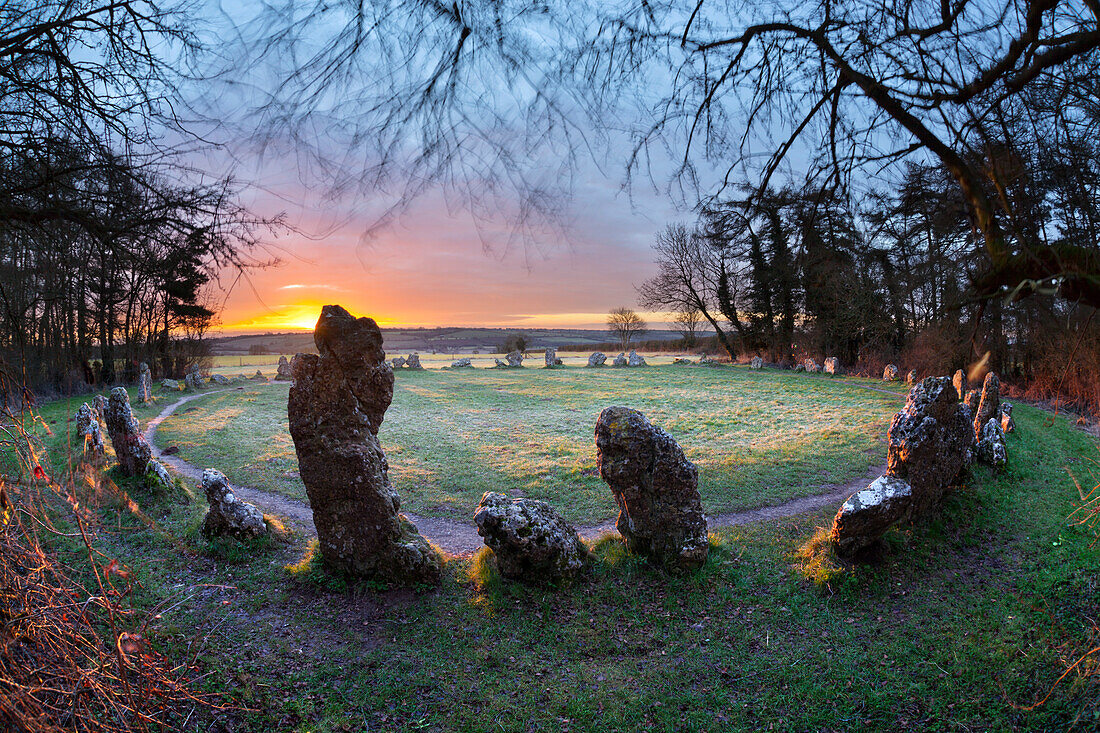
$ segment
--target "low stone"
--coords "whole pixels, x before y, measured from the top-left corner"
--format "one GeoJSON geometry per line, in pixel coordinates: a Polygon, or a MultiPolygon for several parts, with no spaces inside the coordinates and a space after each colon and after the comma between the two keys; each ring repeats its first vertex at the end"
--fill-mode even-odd
{"type": "Polygon", "coordinates": [[[142,435],[138,420],[134,417],[125,387],[116,387],[111,391],[105,415],[106,425],[120,469],[125,476],[143,476],[151,456],[151,449],[142,435]]]}
{"type": "Polygon", "coordinates": [[[899,378],[899,374],[898,367],[893,364],[888,364],[884,369],[882,380],[885,381],[897,381],[899,378]]]}
{"type": "Polygon", "coordinates": [[[406,359],[402,357],[394,357],[391,361],[392,365],[395,370],[400,369],[404,367],[406,363],[406,359]]]}
{"type": "Polygon", "coordinates": [[[285,355],[280,355],[275,380],[288,381],[292,379],[292,372],[290,364],[285,355]]]}
{"type": "Polygon", "coordinates": [[[1012,417],[1013,404],[1005,402],[1000,405],[1000,422],[1002,430],[1006,434],[1014,432],[1016,428],[1014,420],[1012,417]]]}
{"type": "Polygon", "coordinates": [[[627,358],[624,353],[621,352],[619,355],[614,358],[612,365],[614,367],[626,367],[629,363],[627,358]]]}
{"type": "Polygon", "coordinates": [[[507,365],[509,367],[522,367],[522,363],[524,358],[523,354],[518,349],[510,352],[506,355],[507,365]]]}
{"type": "Polygon", "coordinates": [[[197,365],[193,365],[189,370],[185,376],[185,383],[188,388],[193,389],[198,389],[202,387],[205,381],[201,373],[200,367],[197,365]]]}
{"type": "Polygon", "coordinates": [[[624,407],[610,407],[603,410],[596,424],[597,465],[601,476],[609,485],[620,511],[616,525],[631,551],[640,554],[661,565],[689,570],[697,569],[705,563],[709,549],[706,521],[697,487],[698,479],[697,470],[670,435],[652,424],[640,412],[624,407]]]}
{"type": "Polygon", "coordinates": [[[169,491],[172,487],[172,479],[166,468],[159,462],[155,460],[150,460],[147,465],[143,478],[147,488],[157,491],[169,491]]]}
{"type": "Polygon", "coordinates": [[[251,381],[264,382],[269,382],[268,378],[263,374],[261,370],[257,369],[254,375],[249,378],[251,381]]]}
{"type": "Polygon", "coordinates": [[[153,401],[152,390],[151,372],[148,363],[142,362],[139,367],[139,378],[138,382],[139,402],[142,404],[148,404],[153,401]]]}
{"type": "Polygon", "coordinates": [[[202,476],[202,489],[209,504],[209,509],[204,519],[201,529],[203,536],[210,538],[222,536],[230,536],[240,539],[256,538],[267,533],[267,527],[261,511],[252,504],[242,501],[235,496],[225,475],[214,469],[206,469],[202,476]]]}
{"type": "Polygon", "coordinates": [[[607,358],[606,355],[601,352],[593,352],[588,358],[587,363],[587,367],[600,367],[604,366],[607,358]]]}
{"type": "Polygon", "coordinates": [[[699,359],[698,363],[701,365],[706,365],[711,366],[716,365],[720,362],[711,358],[708,354],[704,353],[699,359]]]}
{"type": "Polygon", "coordinates": [[[764,364],[764,360],[759,356],[754,356],[750,362],[750,369],[758,370],[763,368],[764,364]]]}
{"type": "Polygon", "coordinates": [[[689,359],[681,357],[675,357],[673,361],[673,365],[681,365],[679,366],[688,365],[693,365],[693,362],[689,359]]]}
{"type": "Polygon", "coordinates": [[[105,444],[95,408],[87,403],[83,403],[76,413],[75,420],[75,434],[82,447],[82,459],[89,464],[97,466],[102,465],[105,460],[105,444]]]}
{"type": "Polygon", "coordinates": [[[102,423],[105,419],[108,402],[108,398],[103,395],[96,395],[93,399],[92,406],[96,419],[102,423]]]}
{"type": "Polygon", "coordinates": [[[231,384],[231,380],[224,375],[220,374],[213,374],[211,377],[211,381],[216,384],[223,386],[231,384]]]}
{"type": "Polygon", "coordinates": [[[509,364],[505,361],[495,357],[495,368],[508,368],[509,364]]]}
{"type": "Polygon", "coordinates": [[[822,370],[822,366],[817,363],[811,358],[808,358],[803,361],[804,366],[804,370],[808,373],[820,373],[822,370]]]}
{"type": "Polygon", "coordinates": [[[645,359],[634,350],[632,350],[629,355],[628,360],[628,367],[642,367],[647,366],[645,359]]]}
{"type": "Polygon", "coordinates": [[[904,520],[910,513],[912,502],[912,486],[903,479],[884,475],[877,478],[865,489],[858,491],[846,500],[834,518],[831,536],[839,555],[850,556],[874,544],[891,526],[904,520]]]}
{"type": "Polygon", "coordinates": [[[424,368],[421,364],[419,354],[415,352],[409,354],[406,360],[406,367],[409,369],[415,369],[419,370],[424,368]]]}
{"type": "Polygon", "coordinates": [[[835,376],[839,376],[843,374],[843,368],[838,358],[836,357],[829,357],[825,359],[824,368],[825,373],[835,376]]]}
{"type": "Polygon", "coordinates": [[[176,391],[181,390],[181,385],[177,380],[165,378],[160,381],[160,385],[165,389],[176,391]]]}
{"type": "Polygon", "coordinates": [[[995,373],[989,372],[986,376],[982,386],[980,400],[974,412],[974,433],[981,441],[981,433],[988,420],[996,418],[999,422],[1000,416],[999,379],[995,373]]]}
{"type": "Polygon", "coordinates": [[[916,370],[912,370],[906,374],[906,384],[911,387],[918,382],[916,370]]]}
{"type": "Polygon", "coordinates": [[[961,368],[955,372],[952,381],[960,400],[964,398],[968,391],[967,377],[965,373],[961,368]]]}
{"type": "MultiPolygon", "coordinates": [[[[452,362],[451,367],[454,368],[471,368],[473,367],[471,358],[465,357],[456,360],[452,362]]],[[[497,360],[498,362],[501,360],[497,360]]]]}
{"type": "Polygon", "coordinates": [[[977,413],[981,398],[981,391],[977,389],[969,389],[963,397],[963,404],[965,404],[971,415],[971,420],[973,420],[973,416],[977,413]]]}
{"type": "Polygon", "coordinates": [[[991,417],[984,425],[979,435],[977,447],[977,456],[979,460],[997,469],[1003,468],[1007,461],[1007,448],[1005,434],[1000,425],[997,418],[991,417]]]}
{"type": "Polygon", "coordinates": [[[793,372],[805,372],[806,368],[804,362],[800,362],[794,365],[793,372]]]}
{"type": "Polygon", "coordinates": [[[564,520],[546,502],[524,498],[510,498],[500,493],[485,492],[474,514],[477,531],[496,558],[501,575],[507,578],[527,582],[540,583],[571,578],[587,566],[589,555],[575,528],[564,520]]]}

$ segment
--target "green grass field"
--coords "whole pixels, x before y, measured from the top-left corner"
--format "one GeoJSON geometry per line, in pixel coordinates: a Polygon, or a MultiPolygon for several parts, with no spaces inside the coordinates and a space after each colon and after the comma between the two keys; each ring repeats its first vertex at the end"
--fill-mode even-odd
{"type": "MultiPolygon", "coordinates": [[[[635,408],[672,434],[700,469],[700,490],[708,512],[753,508],[819,492],[823,484],[843,484],[885,461],[884,431],[900,403],[897,398],[862,388],[865,380],[845,380],[731,367],[691,368],[668,366],[645,369],[404,370],[397,375],[394,399],[379,433],[391,466],[391,478],[408,510],[421,514],[468,518],[485,490],[548,500],[573,521],[593,522],[614,516],[614,502],[596,470],[594,426],[601,409],[618,403],[635,408]]],[[[224,392],[191,403],[162,423],[156,435],[159,447],[178,446],[185,461],[220,469],[235,482],[305,500],[286,417],[287,385],[271,385],[224,392]]]]}
{"type": "MultiPolygon", "coordinates": [[[[534,589],[502,581],[480,560],[448,560],[440,589],[381,590],[302,569],[310,538],[296,535],[288,542],[207,542],[196,533],[206,505],[184,490],[158,496],[108,472],[154,522],[156,531],[108,492],[87,496],[102,566],[116,560],[133,569],[135,621],[152,644],[174,660],[196,659],[203,688],[226,695],[224,712],[196,710],[186,729],[250,731],[788,731],[1088,731],[1100,729],[1100,675],[1095,656],[1054,684],[1083,653],[1100,644],[1095,624],[1100,584],[1100,551],[1091,532],[1066,520],[1079,499],[1068,470],[1089,486],[1096,482],[1097,441],[1060,418],[1027,406],[1017,406],[1018,432],[1009,437],[1009,466],[999,476],[979,466],[967,484],[948,498],[941,515],[889,532],[877,561],[847,570],[819,588],[801,574],[795,552],[837,509],[715,531],[708,565],[694,575],[670,576],[625,553],[613,534],[596,543],[594,573],[568,588],[534,589]]],[[[458,430],[473,445],[435,450],[471,458],[512,445],[501,465],[521,474],[556,451],[526,446],[512,433],[530,427],[541,440],[561,434],[565,467],[590,446],[595,410],[606,401],[634,404],[671,429],[713,482],[722,474],[720,454],[759,447],[729,478],[755,487],[754,475],[792,476],[765,457],[803,431],[836,430],[858,436],[836,453],[852,461],[881,446],[873,425],[900,403],[841,381],[730,368],[591,375],[565,372],[403,375],[382,435],[396,466],[409,455],[430,457],[436,437],[458,430]],[[448,405],[458,414],[438,429],[423,420],[402,437],[403,411],[426,410],[438,421],[448,405]],[[570,408],[586,413],[572,428],[570,408]]],[[[249,440],[248,416],[274,412],[281,389],[215,401],[184,419],[224,417],[223,443],[249,440]]],[[[64,469],[64,428],[79,399],[43,407],[38,430],[56,476],[64,469]]],[[[44,535],[61,558],[77,562],[88,556],[57,507],[61,534],[44,535]]],[[[791,461],[821,471],[823,448],[807,441],[791,461]]],[[[590,491],[562,488],[556,499],[590,491]]],[[[142,420],[159,411],[141,407],[142,420]]]]}

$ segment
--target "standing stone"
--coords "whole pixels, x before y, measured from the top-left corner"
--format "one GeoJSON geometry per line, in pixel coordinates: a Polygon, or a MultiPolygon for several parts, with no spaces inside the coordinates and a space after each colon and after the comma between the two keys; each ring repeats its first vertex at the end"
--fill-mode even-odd
{"type": "Polygon", "coordinates": [[[406,359],[402,357],[394,357],[391,361],[392,365],[395,370],[400,369],[404,367],[406,363],[406,359]]]}
{"type": "Polygon", "coordinates": [[[613,361],[612,366],[615,367],[623,367],[627,366],[629,362],[624,353],[621,352],[613,361]]]}
{"type": "Polygon", "coordinates": [[[254,505],[242,501],[235,496],[225,475],[215,469],[206,469],[202,476],[202,488],[209,504],[209,508],[200,531],[207,538],[229,535],[239,539],[245,539],[263,536],[268,530],[262,514],[254,505]]]}
{"type": "MultiPolygon", "coordinates": [[[[466,357],[458,359],[452,362],[451,367],[454,368],[471,368],[473,367],[471,358],[466,357]]],[[[497,360],[498,362],[501,360],[497,360]]]]}
{"type": "Polygon", "coordinates": [[[799,362],[795,364],[793,371],[796,372],[806,372],[805,362],[799,362]]]}
{"type": "Polygon", "coordinates": [[[763,368],[764,364],[763,359],[759,356],[754,356],[750,362],[750,369],[758,370],[763,368]]]}
{"type": "Polygon", "coordinates": [[[269,382],[268,378],[264,375],[260,369],[257,369],[254,375],[248,379],[252,381],[263,382],[269,382]]]}
{"type": "Polygon", "coordinates": [[[587,363],[587,367],[600,367],[604,366],[607,358],[606,355],[601,352],[593,352],[588,358],[587,363]]]}
{"type": "Polygon", "coordinates": [[[197,364],[191,366],[186,375],[184,380],[187,387],[191,389],[198,389],[202,387],[204,383],[200,368],[197,364]]]}
{"type": "Polygon", "coordinates": [[[633,367],[642,367],[647,366],[645,359],[634,350],[632,350],[629,355],[628,360],[628,366],[633,367]]]}
{"type": "Polygon", "coordinates": [[[981,391],[977,389],[969,389],[966,393],[963,399],[963,402],[969,411],[972,421],[974,415],[976,415],[981,399],[981,391]]]}
{"type": "Polygon", "coordinates": [[[961,368],[955,372],[953,379],[953,384],[960,400],[964,399],[968,390],[967,378],[965,373],[961,368]]]}
{"type": "Polygon", "coordinates": [[[148,462],[144,474],[144,481],[147,488],[163,492],[169,491],[172,487],[172,479],[166,468],[159,461],[150,459],[148,462]]]}
{"type": "Polygon", "coordinates": [[[312,508],[321,554],[328,567],[365,578],[405,585],[440,581],[442,560],[406,517],[398,513],[401,502],[388,477],[388,463],[377,434],[393,395],[394,372],[385,359],[380,330],[371,318],[355,318],[338,305],[325,305],[313,335],[320,354],[303,354],[296,358],[288,405],[289,424],[299,463],[299,470],[312,508]]]}
{"type": "Polygon", "coordinates": [[[108,403],[108,399],[103,395],[96,395],[93,400],[92,406],[96,419],[100,422],[105,421],[106,414],[106,410],[108,403]]]}
{"type": "Polygon", "coordinates": [[[829,357],[825,359],[824,366],[824,371],[828,374],[835,376],[843,375],[843,369],[838,358],[836,357],[829,357]]]}
{"type": "Polygon", "coordinates": [[[406,360],[406,364],[407,368],[419,370],[423,368],[420,362],[420,358],[418,353],[414,352],[409,354],[406,360]]]}
{"type": "Polygon", "coordinates": [[[278,363],[276,377],[277,380],[288,380],[292,379],[292,374],[290,364],[285,355],[281,355],[278,363]]]}
{"type": "Polygon", "coordinates": [[[180,383],[176,380],[165,378],[160,381],[160,385],[165,389],[175,391],[179,391],[181,388],[180,383]]]}
{"type": "Polygon", "coordinates": [[[817,364],[812,358],[808,358],[804,360],[804,368],[807,373],[820,373],[822,369],[821,365],[817,364]]]}
{"type": "Polygon", "coordinates": [[[515,350],[510,352],[506,355],[507,365],[509,367],[521,367],[524,358],[522,352],[515,350]]]}
{"type": "Polygon", "coordinates": [[[509,364],[505,361],[495,357],[495,368],[508,368],[509,364]]]}
{"type": "Polygon", "coordinates": [[[146,404],[153,402],[152,391],[151,371],[148,363],[142,362],[139,367],[139,378],[138,382],[139,398],[139,403],[146,404]]]}
{"type": "Polygon", "coordinates": [[[992,418],[1000,419],[999,380],[995,373],[989,372],[986,376],[982,387],[980,400],[974,414],[974,431],[979,440],[984,426],[992,418]]]}
{"type": "Polygon", "coordinates": [[[151,450],[141,433],[138,421],[133,415],[127,391],[124,387],[116,387],[111,392],[106,411],[105,420],[108,432],[122,473],[128,476],[142,476],[151,457],[151,450]]]}
{"type": "Polygon", "coordinates": [[[499,493],[485,492],[474,514],[477,530],[495,556],[502,576],[517,580],[539,583],[571,578],[588,564],[589,555],[575,528],[564,520],[546,502],[524,498],[512,499],[499,493]]]}
{"type": "Polygon", "coordinates": [[[87,403],[83,403],[76,413],[75,420],[75,433],[82,446],[82,459],[92,465],[101,465],[105,459],[105,445],[95,409],[87,403]]]}
{"type": "Polygon", "coordinates": [[[1016,427],[1012,416],[1013,404],[1005,402],[1001,404],[1000,411],[1000,422],[1002,430],[1005,434],[1014,432],[1016,427]]]}
{"type": "Polygon", "coordinates": [[[548,347],[545,351],[544,358],[544,363],[546,368],[550,368],[563,365],[562,359],[558,358],[556,354],[556,349],[552,347],[548,347]]]}
{"type": "Polygon", "coordinates": [[[610,486],[620,511],[616,526],[632,551],[646,556],[659,564],[691,570],[701,567],[707,559],[708,551],[707,527],[697,486],[697,470],[670,435],[650,423],[640,412],[624,407],[608,407],[601,413],[596,426],[597,463],[601,476],[610,486]]]}
{"type": "Polygon", "coordinates": [[[885,381],[897,381],[899,377],[898,367],[893,364],[888,364],[884,369],[882,380],[885,381]]]}
{"type": "Polygon", "coordinates": [[[917,374],[916,370],[911,370],[906,376],[906,384],[910,387],[917,383],[917,374]]]}
{"type": "Polygon", "coordinates": [[[219,385],[225,386],[231,384],[231,380],[224,375],[220,374],[213,374],[211,377],[211,381],[219,385]]]}
{"type": "Polygon", "coordinates": [[[983,426],[978,438],[977,453],[978,459],[996,469],[1002,468],[1007,463],[1007,449],[1005,435],[996,417],[991,417],[983,426]]]}

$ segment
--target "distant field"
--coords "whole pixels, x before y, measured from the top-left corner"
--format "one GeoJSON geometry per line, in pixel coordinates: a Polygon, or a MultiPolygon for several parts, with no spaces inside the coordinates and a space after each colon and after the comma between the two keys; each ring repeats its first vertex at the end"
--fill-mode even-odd
{"type": "MultiPolygon", "coordinates": [[[[712,512],[761,506],[817,492],[822,483],[846,482],[884,461],[883,437],[890,418],[901,404],[896,398],[859,387],[863,380],[835,380],[786,372],[756,372],[734,367],[698,368],[667,366],[649,369],[563,369],[402,371],[397,376],[394,400],[379,434],[390,460],[392,479],[409,511],[430,515],[468,517],[483,492],[491,490],[549,500],[573,521],[598,521],[614,515],[612,496],[596,473],[593,431],[600,410],[616,403],[637,408],[675,437],[700,470],[700,488],[706,509],[712,512]]],[[[305,499],[286,419],[287,385],[274,385],[218,394],[190,405],[164,422],[156,435],[159,446],[176,445],[187,461],[221,469],[235,482],[305,499]]]]}

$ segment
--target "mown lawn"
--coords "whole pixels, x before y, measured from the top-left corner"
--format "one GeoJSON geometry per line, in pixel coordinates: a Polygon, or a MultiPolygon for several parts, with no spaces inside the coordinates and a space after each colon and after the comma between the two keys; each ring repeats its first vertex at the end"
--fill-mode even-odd
{"type": "MultiPolygon", "coordinates": [[[[382,590],[287,567],[308,554],[308,537],[294,537],[290,543],[208,543],[195,533],[205,506],[182,490],[158,497],[113,476],[158,526],[152,531],[118,501],[101,500],[97,538],[103,564],[115,558],[135,569],[137,627],[154,604],[168,598],[145,631],[159,649],[180,660],[195,654],[208,675],[199,684],[227,695],[238,709],[198,712],[190,728],[243,731],[471,731],[704,730],[716,731],[1095,730],[1100,727],[1100,677],[1072,673],[1034,710],[1022,709],[1043,698],[1064,670],[1089,647],[1100,591],[1100,548],[1090,547],[1095,537],[1066,521],[1078,496],[1066,469],[1087,482],[1098,454],[1095,440],[1047,413],[1021,405],[1015,413],[1020,430],[1009,438],[1010,463],[1001,476],[979,467],[968,484],[949,498],[940,517],[889,532],[878,561],[841,574],[822,589],[802,577],[794,553],[835,510],[714,532],[711,561],[695,575],[671,576],[627,555],[613,536],[598,542],[593,574],[566,589],[534,589],[503,582],[476,560],[451,560],[441,589],[382,590]]],[[[820,391],[824,402],[842,385],[807,378],[790,393],[820,391]]],[[[50,539],[65,558],[84,556],[71,537],[50,539]]],[[[45,422],[65,420],[72,403],[43,409],[45,422]]],[[[716,376],[668,372],[668,384],[716,376]]],[[[877,405],[873,392],[851,394],[852,404],[877,405]]],[[[640,401],[653,387],[624,380],[640,401]]],[[[54,437],[52,471],[59,468],[61,447],[54,437]]],[[[778,390],[787,375],[767,375],[778,390]]],[[[648,404],[657,416],[660,397],[652,394],[648,404]]]]}
{"type": "MultiPolygon", "coordinates": [[[[726,367],[707,368],[664,366],[645,369],[558,369],[403,371],[397,375],[394,399],[379,433],[389,459],[392,480],[409,512],[468,519],[483,492],[490,490],[548,500],[572,521],[593,522],[614,516],[614,502],[597,473],[593,432],[600,410],[617,403],[638,409],[674,436],[700,470],[700,489],[707,512],[717,512],[762,506],[821,491],[821,484],[842,484],[885,462],[884,432],[901,401],[894,396],[864,389],[881,383],[726,367]]],[[[226,392],[191,402],[159,426],[157,445],[178,447],[182,458],[199,465],[219,468],[236,482],[306,500],[286,416],[287,385],[245,386],[245,390],[226,392]]]]}

